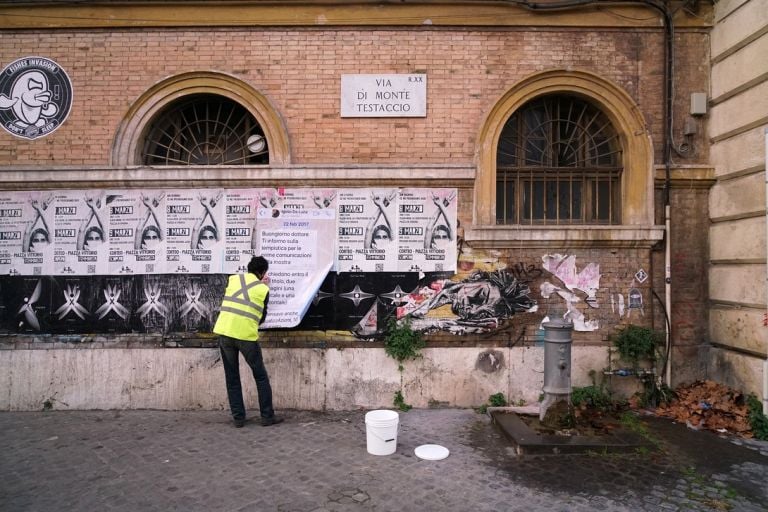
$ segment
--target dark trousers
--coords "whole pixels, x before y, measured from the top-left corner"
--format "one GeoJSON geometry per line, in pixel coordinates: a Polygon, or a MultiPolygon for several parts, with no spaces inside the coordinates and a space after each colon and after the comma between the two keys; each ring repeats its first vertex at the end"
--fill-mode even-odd
{"type": "Polygon", "coordinates": [[[239,367],[239,360],[238,353],[242,353],[252,371],[257,387],[261,418],[270,418],[274,416],[272,401],[272,392],[267,372],[263,362],[261,348],[258,342],[244,341],[225,336],[220,336],[219,344],[225,375],[228,398],[233,419],[245,419],[245,408],[243,398],[239,367]]]}

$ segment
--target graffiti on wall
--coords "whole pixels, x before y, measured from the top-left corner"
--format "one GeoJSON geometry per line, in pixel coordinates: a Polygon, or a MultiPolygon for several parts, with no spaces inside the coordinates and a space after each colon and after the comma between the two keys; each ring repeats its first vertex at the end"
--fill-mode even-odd
{"type": "Polygon", "coordinates": [[[589,263],[579,271],[576,265],[576,257],[572,255],[566,255],[555,253],[542,256],[543,268],[551,273],[560,282],[556,284],[546,280],[540,286],[541,296],[548,299],[553,296],[558,296],[563,300],[565,308],[564,317],[571,320],[576,331],[593,331],[599,329],[599,322],[595,319],[588,319],[577,305],[582,301],[580,294],[584,296],[584,302],[591,308],[599,308],[596,296],[600,283],[599,263],[589,263]]]}

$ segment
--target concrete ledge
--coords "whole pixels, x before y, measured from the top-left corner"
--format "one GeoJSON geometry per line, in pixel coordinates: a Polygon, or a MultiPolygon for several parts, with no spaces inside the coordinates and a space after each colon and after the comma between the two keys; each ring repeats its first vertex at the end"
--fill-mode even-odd
{"type": "MultiPolygon", "coordinates": [[[[543,383],[543,347],[485,348],[481,347],[427,348],[418,360],[406,362],[401,375],[396,362],[387,356],[382,348],[264,348],[263,352],[273,389],[276,409],[347,410],[392,407],[395,392],[402,390],[405,401],[418,409],[439,406],[474,407],[487,402],[489,396],[501,392],[512,402],[536,403],[543,383]]],[[[227,408],[223,371],[218,348],[151,348],[73,349],[52,347],[48,349],[0,350],[0,410],[28,411],[41,410],[47,401],[55,409],[89,410],[102,409],[220,410],[227,408]]],[[[573,383],[577,386],[590,385],[589,370],[604,368],[607,360],[606,346],[575,346],[573,350],[573,383]]],[[[241,373],[247,406],[252,411],[257,405],[257,393],[249,370],[241,360],[241,373]]]]}
{"type": "Polygon", "coordinates": [[[513,443],[517,455],[532,454],[567,454],[592,452],[624,453],[633,451],[641,447],[650,448],[650,444],[637,434],[622,430],[617,430],[609,435],[601,436],[571,436],[541,435],[527,425],[516,413],[501,411],[490,411],[490,415],[494,423],[505,436],[513,443]]]}

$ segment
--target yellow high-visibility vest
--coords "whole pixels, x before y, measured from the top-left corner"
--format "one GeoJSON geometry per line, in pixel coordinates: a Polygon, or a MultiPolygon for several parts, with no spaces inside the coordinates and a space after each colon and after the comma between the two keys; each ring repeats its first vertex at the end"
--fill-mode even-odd
{"type": "Polygon", "coordinates": [[[214,333],[245,341],[255,341],[259,339],[258,327],[263,316],[265,299],[269,290],[268,286],[260,281],[255,275],[248,273],[233,275],[229,277],[218,318],[213,329],[214,333]]]}

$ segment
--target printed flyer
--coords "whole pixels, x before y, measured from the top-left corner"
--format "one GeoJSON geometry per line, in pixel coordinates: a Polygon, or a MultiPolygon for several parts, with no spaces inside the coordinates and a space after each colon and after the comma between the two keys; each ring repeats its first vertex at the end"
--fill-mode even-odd
{"type": "Polygon", "coordinates": [[[166,195],[167,246],[166,251],[166,273],[197,274],[220,273],[222,269],[222,255],[224,251],[224,240],[222,231],[224,223],[224,189],[196,189],[194,190],[174,190],[166,195]]]}
{"type": "Polygon", "coordinates": [[[345,189],[339,191],[338,242],[338,271],[343,272],[375,272],[392,271],[398,268],[398,253],[397,232],[398,224],[397,205],[398,189],[345,189]]]}
{"type": "Polygon", "coordinates": [[[257,253],[265,257],[270,263],[268,274],[270,290],[268,313],[263,328],[286,327],[294,327],[300,323],[305,313],[334,263],[334,246],[325,241],[333,239],[336,223],[335,209],[331,208],[304,209],[300,208],[278,209],[267,209],[263,208],[258,211],[257,253]]]}
{"type": "Polygon", "coordinates": [[[54,200],[54,271],[54,275],[103,275],[108,273],[109,265],[109,226],[108,203],[111,198],[103,191],[66,191],[55,191],[54,200]]]}
{"type": "Polygon", "coordinates": [[[109,196],[111,199],[109,203],[109,268],[110,274],[159,274],[165,272],[165,242],[166,238],[165,221],[165,192],[157,190],[145,190],[141,191],[112,191],[109,196]]]}
{"type": "Polygon", "coordinates": [[[401,189],[399,193],[398,206],[398,230],[400,271],[437,272],[455,270],[457,257],[456,250],[457,209],[456,189],[401,189]]]}
{"type": "Polygon", "coordinates": [[[4,275],[45,275],[53,272],[53,192],[0,192],[0,272],[4,275]]]}

